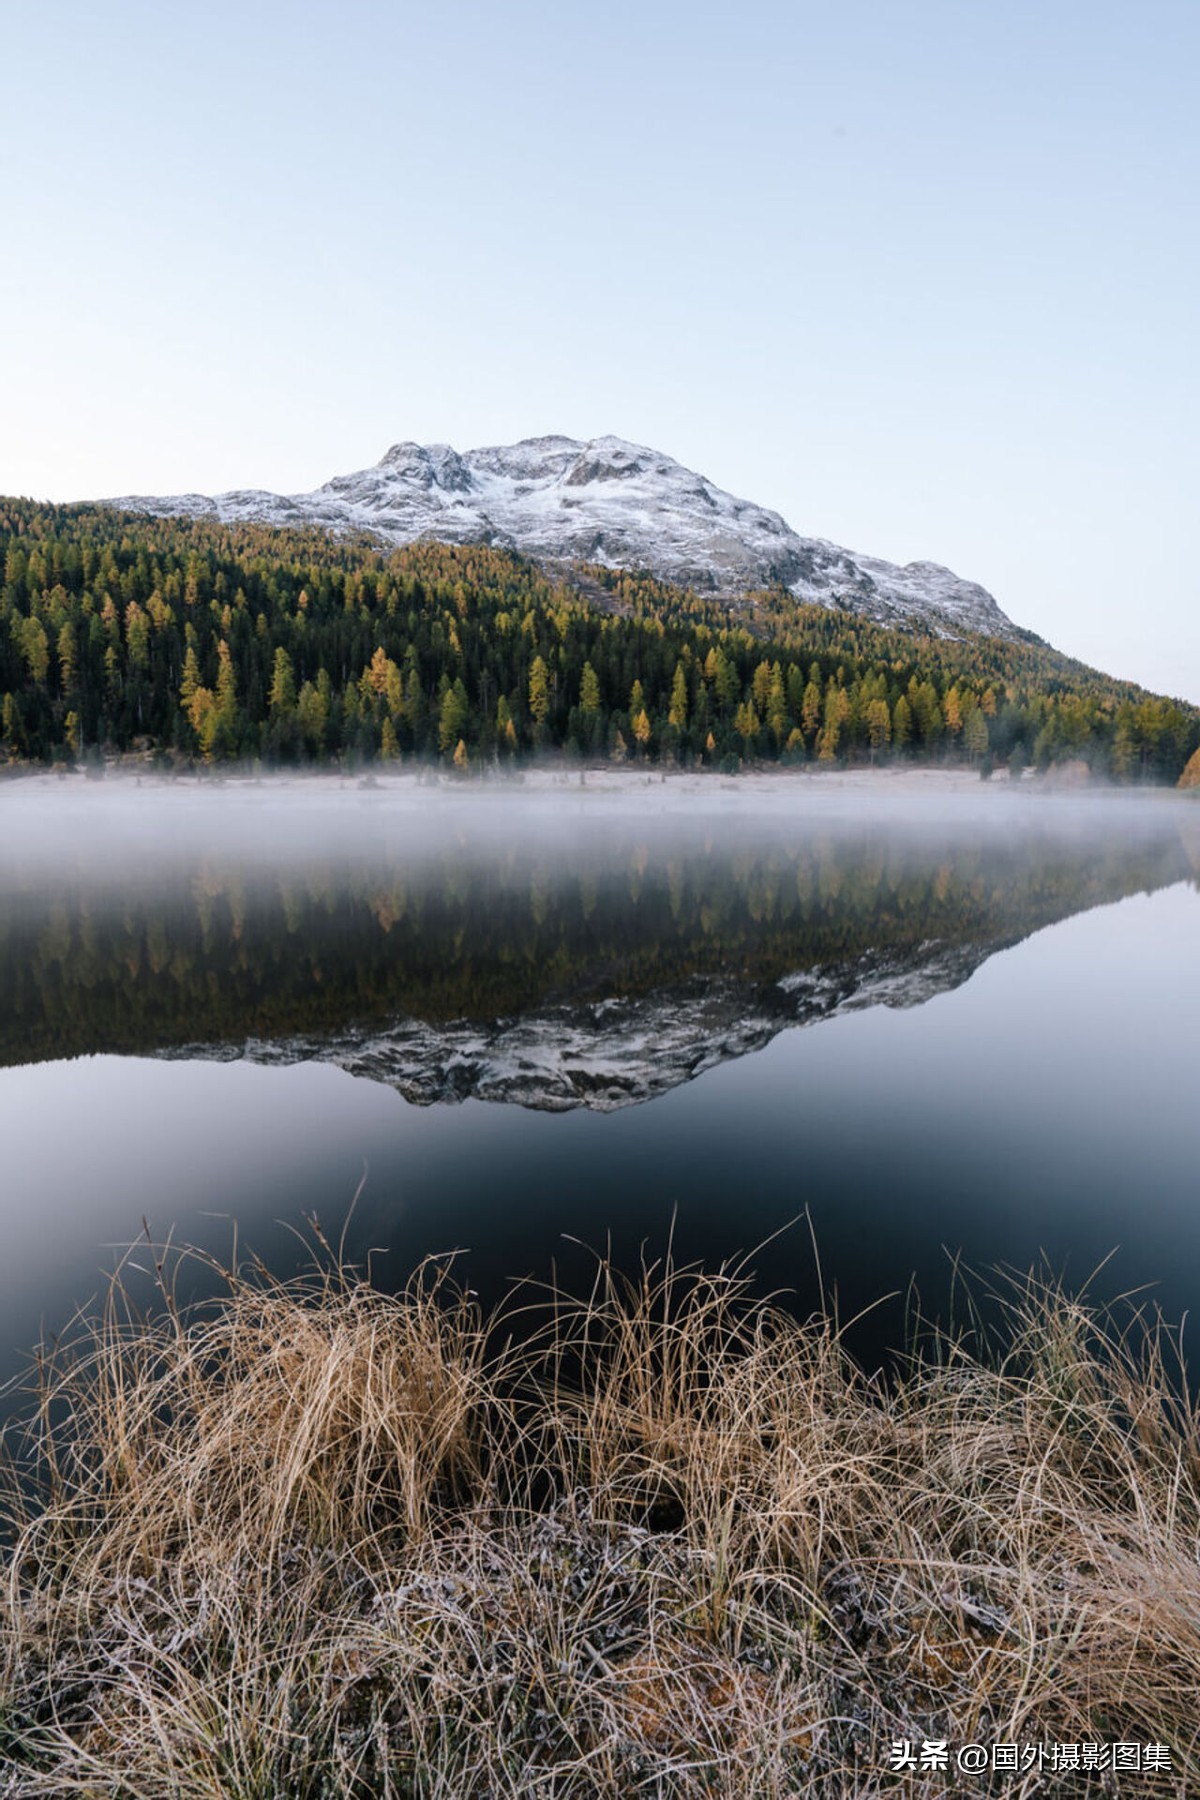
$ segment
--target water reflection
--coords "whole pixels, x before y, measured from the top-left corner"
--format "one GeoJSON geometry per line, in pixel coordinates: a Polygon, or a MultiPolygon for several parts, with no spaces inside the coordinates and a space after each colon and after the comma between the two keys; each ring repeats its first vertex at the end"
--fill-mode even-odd
{"type": "MultiPolygon", "coordinates": [[[[1120,1245],[1102,1280],[1109,1293],[1146,1281],[1175,1318],[1200,1297],[1199,1130],[1194,1093],[1200,809],[1170,805],[889,808],[887,813],[792,801],[756,814],[735,795],[723,811],[673,815],[439,807],[428,830],[391,804],[295,809],[290,834],[263,829],[269,808],[176,831],[183,809],[105,817],[88,835],[46,815],[43,844],[15,828],[0,834],[0,1061],[0,1328],[0,1376],[44,1330],[56,1331],[142,1226],[229,1255],[233,1232],[282,1274],[306,1259],[294,1230],[314,1211],[335,1237],[366,1171],[346,1250],[394,1282],[429,1252],[464,1247],[463,1276],[490,1299],[527,1272],[588,1278],[580,1240],[633,1262],[643,1242],[712,1264],[765,1240],[807,1209],[845,1316],[916,1277],[930,1308],[948,1310],[950,1251],[979,1267],[1049,1261],[1077,1281],[1120,1245]]],[[[819,1299],[807,1230],[776,1239],[761,1266],[765,1286],[791,1286],[802,1311],[819,1299]]],[[[872,1363],[904,1334],[901,1301],[856,1326],[854,1348],[872,1363]]]]}
{"type": "Polygon", "coordinates": [[[609,1107],[659,1093],[718,1061],[760,1048],[782,1028],[869,1004],[911,1005],[957,985],[994,952],[1066,916],[1195,874],[1173,809],[1125,807],[1116,831],[1109,816],[1047,804],[1013,832],[994,812],[920,823],[814,815],[637,822],[606,817],[588,831],[507,836],[498,822],[453,827],[418,845],[383,832],[332,852],[293,852],[284,860],[208,848],[146,864],[134,885],[105,859],[60,856],[51,876],[41,862],[11,855],[0,874],[0,1062],[8,1065],[97,1053],[239,1054],[283,1062],[321,1057],[391,1082],[419,1103],[475,1095],[536,1105],[609,1107]]]}

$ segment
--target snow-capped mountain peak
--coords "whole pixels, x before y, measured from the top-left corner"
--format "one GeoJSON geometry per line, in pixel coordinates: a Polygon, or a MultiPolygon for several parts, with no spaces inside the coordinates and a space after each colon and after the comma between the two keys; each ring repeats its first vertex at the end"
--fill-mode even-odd
{"type": "Polygon", "coordinates": [[[282,496],[259,490],[239,490],[214,496],[126,497],[108,503],[161,516],[216,516],[224,521],[318,526],[336,533],[366,532],[391,545],[427,540],[505,547],[550,564],[584,561],[647,571],[663,579],[733,600],[753,590],[784,588],[800,600],[843,607],[883,623],[915,626],[942,634],[979,633],[1011,637],[1016,629],[987,591],[931,560],[899,566],[796,533],[780,514],[734,496],[665,454],[611,435],[584,441],[554,434],[460,453],[448,445],[397,441],[373,467],[334,478],[311,493],[282,496]]]}

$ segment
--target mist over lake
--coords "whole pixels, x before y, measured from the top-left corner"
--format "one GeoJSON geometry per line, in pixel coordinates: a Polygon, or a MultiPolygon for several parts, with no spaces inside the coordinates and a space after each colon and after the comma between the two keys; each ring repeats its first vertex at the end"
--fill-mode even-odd
{"type": "MultiPolygon", "coordinates": [[[[1176,1319],[1200,1292],[1194,1039],[1200,1001],[1198,809],[1165,797],[1083,798],[955,783],[657,780],[496,784],[311,782],[169,786],[28,782],[4,790],[0,902],[0,1205],[8,1253],[0,1273],[4,1372],[44,1333],[55,1334],[142,1229],[222,1255],[253,1250],[281,1275],[305,1262],[308,1215],[380,1284],[399,1285],[425,1255],[460,1250],[459,1277],[490,1300],[523,1274],[587,1279],[587,1248],[718,1261],[773,1239],[754,1261],[764,1286],[789,1288],[802,1314],[833,1293],[844,1318],[916,1280],[925,1309],[945,1318],[956,1303],[952,1258],[976,1269],[1045,1267],[1106,1295],[1141,1286],[1176,1319]]],[[[904,1336],[899,1299],[854,1326],[850,1343],[870,1364],[904,1336]]]]}

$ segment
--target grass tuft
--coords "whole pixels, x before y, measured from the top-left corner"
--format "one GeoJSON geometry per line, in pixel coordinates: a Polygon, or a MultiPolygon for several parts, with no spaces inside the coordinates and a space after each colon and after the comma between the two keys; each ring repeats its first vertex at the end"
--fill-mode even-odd
{"type": "Polygon", "coordinates": [[[1063,1793],[1185,1794],[1195,1785],[1200,1714],[1200,1429],[1166,1331],[1136,1314],[1123,1327],[1045,1282],[1010,1288],[1002,1349],[928,1334],[893,1381],[866,1378],[826,1316],[804,1322],[751,1294],[745,1274],[649,1265],[629,1279],[601,1259],[590,1296],[523,1295],[486,1318],[441,1265],[429,1264],[396,1296],[332,1263],[301,1282],[230,1272],[216,1301],[180,1308],[162,1264],[160,1305],[140,1316],[123,1282],[38,1369],[34,1404],[9,1433],[0,1489],[5,1584],[0,1609],[0,1795],[155,1800],[482,1800],[1063,1793]],[[1124,1778],[1045,1769],[1033,1776],[891,1773],[887,1752],[898,1741],[1167,1744],[1174,1769],[1124,1778]]]}

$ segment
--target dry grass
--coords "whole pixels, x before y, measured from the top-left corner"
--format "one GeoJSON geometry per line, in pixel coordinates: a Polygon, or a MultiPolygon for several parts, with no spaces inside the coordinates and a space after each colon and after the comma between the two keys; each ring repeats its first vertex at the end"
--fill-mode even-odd
{"type": "Polygon", "coordinates": [[[0,1795],[161,1800],[316,1800],[322,1796],[455,1800],[548,1797],[1099,1793],[1182,1794],[1194,1790],[1200,1713],[1200,1433],[1163,1333],[1135,1319],[1123,1334],[1055,1290],[1029,1283],[1011,1294],[1004,1352],[989,1360],[937,1339],[890,1385],[865,1379],[831,1325],[752,1300],[741,1275],[649,1268],[627,1283],[603,1262],[586,1302],[554,1295],[489,1321],[433,1266],[393,1297],[340,1270],[299,1284],[230,1275],[220,1301],[187,1314],[170,1299],[141,1319],[118,1282],[105,1309],[41,1370],[36,1406],[0,1485],[7,1536],[0,1624],[0,1795]],[[895,1739],[1169,1744],[1175,1772],[1124,1777],[892,1775],[887,1751],[895,1739]]]}

